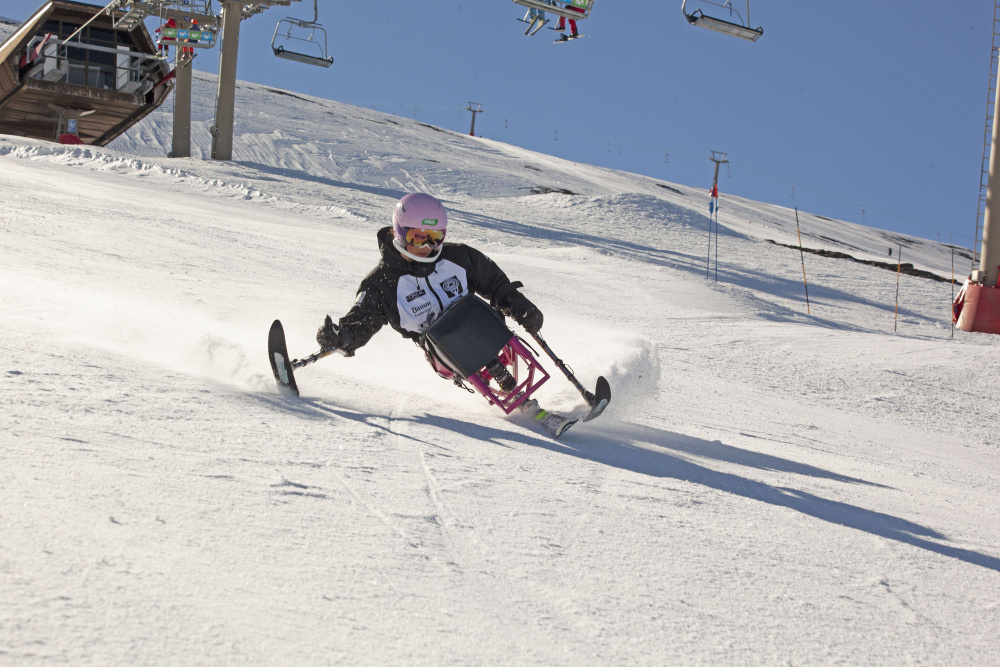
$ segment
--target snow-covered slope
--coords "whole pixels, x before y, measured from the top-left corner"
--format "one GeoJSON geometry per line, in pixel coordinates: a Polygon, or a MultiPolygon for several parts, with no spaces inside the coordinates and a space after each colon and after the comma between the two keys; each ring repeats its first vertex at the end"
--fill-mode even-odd
{"type": "MultiPolygon", "coordinates": [[[[805,304],[800,253],[766,241],[798,245],[794,210],[723,196],[717,279],[709,260],[706,192],[557,159],[356,107],[240,83],[233,163],[207,160],[213,78],[197,74],[192,159],[169,159],[170,104],[103,150],[0,136],[0,295],[3,305],[0,382],[0,664],[477,664],[988,663],[996,654],[1000,618],[996,338],[949,329],[950,284],[841,259],[805,254],[810,304],[805,304]],[[604,417],[575,427],[557,443],[434,376],[414,347],[386,329],[352,359],[328,358],[299,372],[300,400],[276,393],[263,349],[267,328],[275,317],[284,322],[292,355],[310,354],[321,318],[346,312],[360,278],[377,262],[374,235],[401,194],[419,189],[440,196],[450,211],[450,236],[486,250],[546,313],[546,338],[586,384],[606,374],[616,395],[604,417]]],[[[885,262],[887,246],[903,242],[903,262],[950,277],[951,247],[800,213],[804,245],[885,262]]],[[[544,405],[566,412],[583,409],[568,383],[556,376],[538,394],[544,405]]]]}

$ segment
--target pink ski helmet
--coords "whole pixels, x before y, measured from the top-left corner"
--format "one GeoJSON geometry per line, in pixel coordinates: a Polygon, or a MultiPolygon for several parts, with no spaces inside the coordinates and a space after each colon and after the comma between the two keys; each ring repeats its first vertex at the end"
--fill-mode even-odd
{"type": "Polygon", "coordinates": [[[443,205],[435,197],[421,193],[410,193],[400,199],[393,212],[393,245],[402,254],[415,261],[426,262],[435,262],[442,252],[447,223],[447,216],[443,205]],[[408,242],[417,245],[430,245],[434,250],[429,257],[421,257],[405,250],[408,242]]]}

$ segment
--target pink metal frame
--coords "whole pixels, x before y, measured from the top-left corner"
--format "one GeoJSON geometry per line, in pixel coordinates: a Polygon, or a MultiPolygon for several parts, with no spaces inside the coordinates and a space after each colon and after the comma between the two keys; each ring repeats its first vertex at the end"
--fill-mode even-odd
{"type": "MultiPolygon", "coordinates": [[[[492,377],[485,368],[467,378],[468,382],[492,404],[496,404],[508,415],[532,395],[550,376],[538,362],[527,348],[517,337],[513,336],[498,356],[515,379],[516,385],[512,392],[499,393],[490,387],[489,382],[492,377]]],[[[429,360],[436,373],[442,378],[452,379],[455,375],[434,356],[429,355],[429,360]]]]}
{"type": "Polygon", "coordinates": [[[550,376],[515,335],[502,350],[500,360],[504,363],[515,380],[516,386],[511,392],[497,393],[489,384],[490,374],[484,369],[468,378],[469,383],[492,404],[497,404],[507,415],[529,398],[550,376]]]}

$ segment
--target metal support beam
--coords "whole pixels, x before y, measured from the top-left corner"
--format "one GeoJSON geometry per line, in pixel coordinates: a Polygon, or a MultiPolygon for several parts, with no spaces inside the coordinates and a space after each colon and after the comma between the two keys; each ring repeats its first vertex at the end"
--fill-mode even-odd
{"type": "Polygon", "coordinates": [[[174,98],[174,109],[171,157],[180,158],[190,157],[191,129],[192,66],[193,58],[190,54],[179,54],[176,60],[174,98]]]}
{"type": "Polygon", "coordinates": [[[470,131],[469,136],[475,136],[474,133],[475,126],[476,114],[485,111],[481,104],[473,102],[469,102],[469,106],[465,109],[472,113],[472,119],[470,131]],[[472,108],[472,105],[476,105],[475,109],[472,108]]]}
{"type": "Polygon", "coordinates": [[[222,0],[222,35],[220,41],[220,54],[216,112],[213,130],[212,152],[211,157],[216,160],[228,161],[232,158],[237,60],[239,43],[240,25],[244,3],[233,0],[222,0]]]}
{"type": "MultiPolygon", "coordinates": [[[[989,177],[983,228],[983,234],[980,264],[980,270],[985,277],[982,283],[988,286],[996,286],[1000,273],[1000,223],[994,219],[1000,215],[1000,173],[998,173],[998,159],[1000,159],[1000,129],[994,116],[992,132],[992,143],[989,168],[989,177]]],[[[999,107],[1000,101],[1000,86],[997,86],[997,96],[994,105],[994,114],[999,107]]]]}

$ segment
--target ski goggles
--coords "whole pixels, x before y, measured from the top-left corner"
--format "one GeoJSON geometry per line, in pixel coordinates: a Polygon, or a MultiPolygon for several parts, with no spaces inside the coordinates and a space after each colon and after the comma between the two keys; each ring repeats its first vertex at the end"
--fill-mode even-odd
{"type": "Polygon", "coordinates": [[[404,237],[407,244],[419,247],[425,246],[436,247],[442,243],[446,232],[437,230],[427,230],[416,228],[411,229],[407,229],[404,237]]]}

